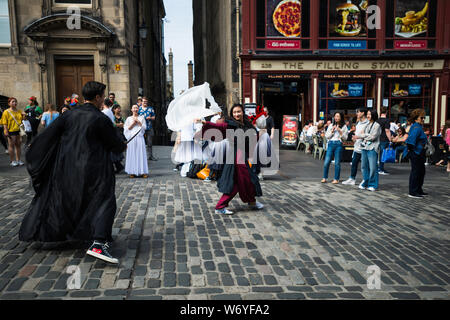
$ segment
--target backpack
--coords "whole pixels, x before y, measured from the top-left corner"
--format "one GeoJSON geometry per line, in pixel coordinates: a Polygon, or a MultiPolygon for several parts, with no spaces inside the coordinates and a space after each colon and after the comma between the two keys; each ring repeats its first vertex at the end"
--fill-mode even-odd
{"type": "Polygon", "coordinates": [[[189,171],[187,173],[187,177],[193,179],[197,179],[197,175],[204,167],[204,165],[202,164],[196,164],[195,161],[192,161],[190,165],[189,171]]]}
{"type": "Polygon", "coordinates": [[[426,157],[431,157],[435,152],[435,148],[432,144],[431,141],[428,141],[426,145],[425,144],[425,149],[426,157]]]}

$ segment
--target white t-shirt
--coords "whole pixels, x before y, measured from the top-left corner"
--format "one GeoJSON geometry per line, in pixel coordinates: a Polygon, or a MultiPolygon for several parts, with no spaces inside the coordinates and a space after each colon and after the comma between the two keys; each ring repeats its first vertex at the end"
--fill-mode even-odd
{"type": "Polygon", "coordinates": [[[316,134],[318,129],[317,130],[317,126],[311,126],[308,130],[306,136],[309,136],[310,137],[316,134]]]}
{"type": "Polygon", "coordinates": [[[109,108],[105,108],[102,112],[107,116],[109,117],[113,124],[115,124],[115,118],[113,113],[111,109],[109,108]]]}

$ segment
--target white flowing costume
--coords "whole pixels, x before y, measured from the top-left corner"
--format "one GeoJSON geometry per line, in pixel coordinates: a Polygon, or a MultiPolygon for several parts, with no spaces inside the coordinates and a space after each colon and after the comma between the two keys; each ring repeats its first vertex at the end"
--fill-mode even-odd
{"type": "Polygon", "coordinates": [[[197,131],[201,130],[202,124],[193,124],[193,123],[181,129],[181,142],[177,149],[176,154],[174,160],[178,163],[186,163],[190,162],[194,160],[199,160],[201,161],[203,157],[202,152],[202,148],[200,144],[194,141],[194,136],[197,131]]]}
{"type": "Polygon", "coordinates": [[[136,125],[130,130],[129,129],[133,122],[133,117],[129,117],[126,121],[124,127],[124,134],[126,139],[128,140],[132,139],[139,131],[139,133],[128,145],[126,157],[126,161],[125,172],[130,175],[134,175],[139,176],[144,175],[148,175],[149,172],[148,167],[146,147],[144,136],[146,128],[146,123],[145,118],[142,116],[137,119],[141,122],[142,126],[136,125]]]}

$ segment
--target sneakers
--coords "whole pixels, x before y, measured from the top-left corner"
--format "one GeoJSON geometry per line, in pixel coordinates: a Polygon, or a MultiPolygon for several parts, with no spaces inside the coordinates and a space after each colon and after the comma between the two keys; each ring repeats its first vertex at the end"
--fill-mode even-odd
{"type": "Polygon", "coordinates": [[[208,177],[203,181],[207,182],[211,182],[212,180],[208,177]]]}
{"type": "Polygon", "coordinates": [[[20,161],[17,162],[18,166],[24,166],[24,162],[20,161]]]}
{"type": "Polygon", "coordinates": [[[366,190],[366,187],[364,187],[365,181],[364,181],[359,185],[359,189],[364,190],[366,190]]]}
{"type": "Polygon", "coordinates": [[[14,161],[13,162],[12,161],[10,165],[11,167],[15,167],[19,166],[18,162],[14,161]]]}
{"type": "Polygon", "coordinates": [[[352,186],[356,185],[356,181],[354,179],[350,178],[349,179],[343,182],[342,184],[345,185],[354,185],[352,186]]]}
{"type": "Polygon", "coordinates": [[[259,174],[258,177],[260,181],[264,181],[264,178],[262,174],[259,174]]]}
{"type": "Polygon", "coordinates": [[[391,175],[387,172],[383,171],[379,171],[378,174],[381,175],[388,176],[391,175]]]}
{"type": "Polygon", "coordinates": [[[377,191],[374,187],[370,187],[366,190],[373,192],[377,191]]]}
{"type": "Polygon", "coordinates": [[[411,198],[418,199],[422,199],[425,198],[421,195],[413,195],[409,194],[408,197],[411,198]]]}
{"type": "Polygon", "coordinates": [[[217,210],[216,208],[215,212],[216,214],[227,215],[231,215],[235,214],[231,211],[225,208],[223,209],[217,210]]]}
{"type": "Polygon", "coordinates": [[[419,195],[423,197],[430,196],[428,195],[430,194],[423,192],[419,195]]]}
{"type": "Polygon", "coordinates": [[[149,159],[151,161],[158,161],[158,159],[154,158],[156,157],[150,156],[149,159]]]}
{"type": "Polygon", "coordinates": [[[96,258],[112,264],[118,264],[119,260],[115,258],[114,259],[108,251],[109,247],[110,246],[106,243],[102,243],[97,241],[94,241],[94,242],[89,249],[88,248],[87,254],[96,258]]]}
{"type": "Polygon", "coordinates": [[[258,202],[256,202],[255,205],[250,205],[249,203],[250,208],[254,210],[262,210],[264,207],[264,205],[258,202]]]}

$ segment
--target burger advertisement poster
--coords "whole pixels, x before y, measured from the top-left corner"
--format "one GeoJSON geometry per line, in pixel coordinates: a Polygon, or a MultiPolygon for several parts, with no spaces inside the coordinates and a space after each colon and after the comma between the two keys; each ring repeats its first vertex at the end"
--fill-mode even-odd
{"type": "Polygon", "coordinates": [[[302,4],[301,0],[267,0],[267,35],[271,37],[296,38],[300,38],[302,34],[302,4]]]}
{"type": "Polygon", "coordinates": [[[364,0],[355,1],[349,0],[330,0],[330,36],[335,37],[367,37],[367,29],[366,25],[367,15],[366,11],[368,6],[368,1],[364,0]]]}

